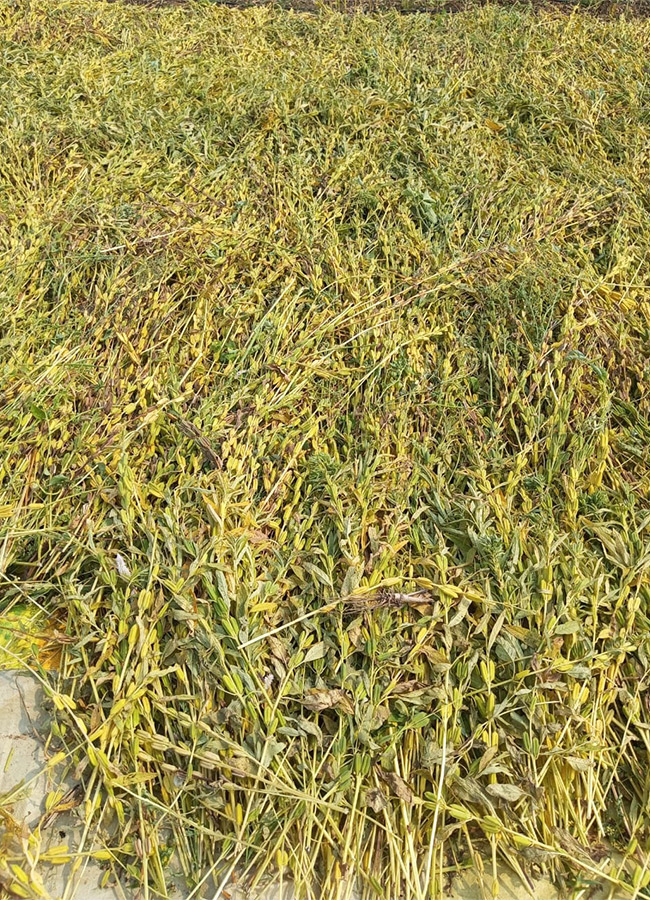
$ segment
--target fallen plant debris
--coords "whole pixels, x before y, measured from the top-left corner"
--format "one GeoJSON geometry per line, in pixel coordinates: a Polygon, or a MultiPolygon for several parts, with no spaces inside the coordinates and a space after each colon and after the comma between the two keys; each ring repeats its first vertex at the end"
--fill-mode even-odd
{"type": "MultiPolygon", "coordinates": [[[[166,896],[179,872],[198,896],[290,878],[300,896],[419,898],[441,895],[451,872],[507,864],[526,886],[542,870],[569,896],[602,882],[637,898],[650,897],[650,394],[650,25],[643,19],[494,6],[435,16],[302,14],[276,9],[233,10],[199,3],[161,9],[78,0],[0,6],[0,397],[0,590],[2,665],[27,664],[47,686],[54,712],[48,759],[68,764],[81,788],[53,800],[43,830],[71,803],[87,825],[87,843],[113,876],[140,887],[144,896],[166,896]]],[[[42,857],[40,828],[29,834],[5,810],[8,837],[0,846],[0,884],[20,896],[42,896],[36,861],[70,860],[63,850],[42,857]]]]}
{"type": "MultiPolygon", "coordinates": [[[[461,12],[467,10],[475,10],[480,6],[498,4],[511,8],[517,7],[526,11],[534,9],[565,14],[576,12],[610,18],[622,16],[634,16],[647,17],[650,13],[650,2],[646,0],[208,0],[223,6],[241,9],[268,6],[278,9],[288,9],[304,12],[318,13],[331,8],[341,13],[363,12],[368,13],[386,12],[392,10],[402,14],[423,13],[435,14],[461,12]]],[[[154,8],[184,5],[196,0],[123,0],[131,4],[154,8]]],[[[122,0],[107,0],[105,2],[122,2],[122,0]]]]}

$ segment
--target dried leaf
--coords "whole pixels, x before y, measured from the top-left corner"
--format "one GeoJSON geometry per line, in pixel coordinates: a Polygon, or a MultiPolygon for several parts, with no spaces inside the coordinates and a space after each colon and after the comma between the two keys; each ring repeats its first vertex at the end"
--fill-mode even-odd
{"type": "Polygon", "coordinates": [[[401,800],[409,805],[413,803],[414,796],[412,790],[398,774],[393,772],[389,773],[379,770],[379,776],[390,788],[392,793],[401,800]]]}
{"type": "Polygon", "coordinates": [[[354,711],[353,705],[348,695],[340,689],[310,689],[306,694],[302,702],[309,709],[315,712],[336,708],[348,715],[353,715],[354,711]]]}
{"type": "Polygon", "coordinates": [[[510,803],[516,802],[524,796],[525,792],[515,785],[508,783],[496,783],[487,785],[486,790],[492,796],[510,803]]]}
{"type": "Polygon", "coordinates": [[[483,787],[478,781],[470,776],[464,776],[453,783],[453,793],[461,799],[471,803],[490,805],[490,800],[483,787]]]}
{"type": "Polygon", "coordinates": [[[322,731],[316,723],[311,720],[304,717],[297,717],[296,721],[301,731],[316,738],[319,744],[323,742],[323,735],[322,731]]]}
{"type": "Polygon", "coordinates": [[[378,813],[388,806],[388,801],[380,788],[374,788],[366,792],[366,805],[371,808],[374,812],[378,813]]]}
{"type": "Polygon", "coordinates": [[[409,680],[401,682],[394,686],[391,692],[392,695],[403,696],[419,692],[427,688],[427,684],[416,680],[409,680]]]}
{"type": "Polygon", "coordinates": [[[277,659],[282,662],[285,667],[288,665],[290,658],[284,643],[277,637],[273,635],[268,635],[266,639],[272,654],[277,659]]]}

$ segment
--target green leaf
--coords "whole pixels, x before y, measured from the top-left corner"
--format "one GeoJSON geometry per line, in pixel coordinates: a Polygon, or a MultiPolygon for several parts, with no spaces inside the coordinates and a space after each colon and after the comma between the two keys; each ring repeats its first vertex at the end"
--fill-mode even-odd
{"type": "Polygon", "coordinates": [[[29,403],[29,409],[32,415],[37,421],[42,422],[47,419],[47,415],[44,410],[40,407],[33,403],[29,403]]]}

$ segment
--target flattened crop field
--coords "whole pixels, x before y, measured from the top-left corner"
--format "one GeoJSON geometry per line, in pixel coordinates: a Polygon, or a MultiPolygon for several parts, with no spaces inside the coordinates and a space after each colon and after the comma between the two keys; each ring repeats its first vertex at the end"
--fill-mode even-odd
{"type": "MultiPolygon", "coordinates": [[[[304,13],[276,8],[228,9],[200,3],[156,9],[83,0],[3,2],[0,7],[0,588],[2,664],[32,668],[48,686],[55,710],[50,752],[65,760],[83,788],[80,813],[103,842],[102,864],[149,897],[165,896],[176,869],[205,895],[282,878],[308,898],[437,897],[458,868],[509,865],[523,883],[541,869],[569,894],[603,882],[636,898],[650,897],[650,21],[639,17],[495,6],[434,15],[304,13]]],[[[0,884],[22,896],[40,896],[26,873],[39,842],[5,817],[7,837],[0,847],[0,884]]]]}

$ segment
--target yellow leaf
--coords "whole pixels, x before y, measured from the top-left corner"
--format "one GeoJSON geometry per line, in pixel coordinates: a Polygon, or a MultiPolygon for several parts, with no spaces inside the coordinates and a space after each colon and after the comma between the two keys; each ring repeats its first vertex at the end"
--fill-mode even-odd
{"type": "Polygon", "coordinates": [[[29,883],[29,877],[25,871],[21,867],[16,864],[11,864],[11,869],[15,878],[20,882],[26,885],[30,884],[29,883]]]}

